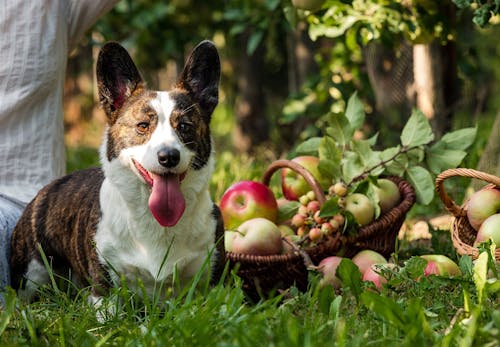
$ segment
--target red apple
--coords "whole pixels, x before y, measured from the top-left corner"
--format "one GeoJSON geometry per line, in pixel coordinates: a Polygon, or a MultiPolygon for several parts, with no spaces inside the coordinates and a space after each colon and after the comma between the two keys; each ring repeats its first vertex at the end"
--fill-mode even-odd
{"type": "Polygon", "coordinates": [[[363,250],[357,253],[352,259],[353,263],[358,267],[362,275],[374,264],[387,264],[387,259],[379,253],[375,251],[366,249],[368,250],[363,250]]]}
{"type": "Polygon", "coordinates": [[[220,204],[220,208],[226,230],[232,230],[236,228],[244,222],[250,219],[260,217],[268,219],[272,222],[276,222],[278,211],[277,203],[274,195],[269,187],[259,182],[246,180],[238,182],[229,187],[222,196],[220,204]]]}
{"type": "Polygon", "coordinates": [[[390,210],[394,207],[400,202],[401,198],[399,187],[392,181],[388,179],[383,178],[377,180],[377,186],[374,187],[375,193],[377,194],[379,201],[378,203],[381,209],[381,213],[383,214],[390,210]]]}
{"type": "Polygon", "coordinates": [[[480,227],[484,220],[493,214],[500,213],[500,189],[492,188],[488,189],[484,189],[477,191],[471,195],[469,199],[466,204],[467,216],[469,221],[471,225],[475,230],[479,230],[480,227]]]}
{"type": "Polygon", "coordinates": [[[480,227],[476,237],[476,244],[487,241],[490,239],[500,248],[500,213],[498,213],[488,217],[488,218],[484,220],[480,227]]]}
{"type": "MultiPolygon", "coordinates": [[[[299,200],[300,197],[308,193],[312,189],[310,187],[302,176],[291,169],[286,168],[281,171],[281,182],[283,194],[287,200],[299,200]]],[[[329,180],[322,178],[318,170],[319,158],[312,156],[300,156],[293,159],[291,161],[298,163],[311,173],[321,186],[323,189],[328,188],[329,180]]]]}
{"type": "Polygon", "coordinates": [[[386,263],[388,264],[373,264],[364,272],[363,277],[362,276],[363,281],[370,281],[374,283],[376,287],[380,290],[382,288],[382,284],[387,283],[387,279],[383,276],[383,270],[386,269],[391,269],[396,267],[396,265],[391,263],[386,263]]]}
{"type": "Polygon", "coordinates": [[[320,286],[330,285],[336,289],[340,288],[342,284],[340,280],[336,275],[336,270],[340,263],[343,258],[336,256],[331,256],[321,260],[321,261],[318,265],[317,270],[321,273],[322,277],[320,282],[320,286]]]}
{"type": "Polygon", "coordinates": [[[354,193],[350,195],[346,196],[345,209],[353,215],[357,223],[361,226],[365,225],[373,221],[375,214],[375,209],[372,202],[366,195],[359,193],[354,193]]]}
{"type": "Polygon", "coordinates": [[[277,225],[265,218],[253,218],[242,223],[235,232],[235,235],[232,241],[232,249],[234,253],[264,255],[280,254],[282,250],[282,243],[281,232],[277,225]]]}
{"type": "Polygon", "coordinates": [[[428,276],[432,274],[442,276],[456,276],[461,275],[461,271],[457,264],[447,257],[443,255],[433,254],[427,255],[421,255],[420,257],[427,260],[427,265],[424,271],[424,275],[428,276]]]}

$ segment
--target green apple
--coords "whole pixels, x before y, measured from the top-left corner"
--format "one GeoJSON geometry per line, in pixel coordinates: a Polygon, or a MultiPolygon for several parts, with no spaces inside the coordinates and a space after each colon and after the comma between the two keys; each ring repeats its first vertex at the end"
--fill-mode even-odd
{"type": "Polygon", "coordinates": [[[500,189],[490,188],[486,189],[479,190],[472,194],[468,201],[466,203],[467,216],[470,224],[477,232],[484,220],[493,214],[500,213],[500,189]]]}
{"type": "MultiPolygon", "coordinates": [[[[281,183],[283,194],[287,200],[299,200],[300,197],[311,191],[311,188],[302,176],[296,172],[288,168],[286,168],[281,171],[281,183]]],[[[323,178],[318,170],[319,158],[314,156],[300,156],[291,160],[302,166],[311,173],[325,191],[327,189],[330,183],[328,179],[323,178]]]]}
{"type": "Polygon", "coordinates": [[[437,254],[431,254],[427,255],[421,255],[420,257],[427,260],[427,265],[424,271],[424,275],[427,276],[434,274],[434,275],[445,276],[456,276],[461,275],[461,271],[457,264],[452,260],[446,256],[437,254]]]}
{"type": "Polygon", "coordinates": [[[238,227],[232,240],[232,251],[235,253],[261,255],[265,255],[280,254],[282,251],[282,238],[280,229],[272,222],[264,218],[254,218],[244,222],[238,227]]]}
{"type": "Polygon", "coordinates": [[[375,214],[375,210],[374,206],[372,202],[366,195],[359,193],[354,193],[347,196],[345,202],[345,209],[351,213],[354,217],[357,223],[361,226],[365,225],[373,221],[375,214]]]}
{"type": "Polygon", "coordinates": [[[401,197],[399,187],[392,181],[388,179],[382,178],[377,180],[377,185],[373,188],[379,200],[378,204],[379,204],[382,215],[387,212],[397,205],[401,201],[401,197]]]}
{"type": "Polygon", "coordinates": [[[500,213],[492,215],[485,219],[481,225],[477,234],[475,243],[478,244],[482,242],[488,241],[490,238],[494,242],[496,246],[500,248],[500,213]]]}

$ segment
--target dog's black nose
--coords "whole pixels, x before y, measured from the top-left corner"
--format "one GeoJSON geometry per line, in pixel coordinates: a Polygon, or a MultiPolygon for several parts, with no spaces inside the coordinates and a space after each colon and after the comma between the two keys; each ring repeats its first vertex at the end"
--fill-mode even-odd
{"type": "Polygon", "coordinates": [[[174,167],[179,163],[180,159],[180,153],[178,149],[170,148],[163,148],[157,152],[158,160],[159,164],[163,166],[168,168],[172,168],[174,167]]]}

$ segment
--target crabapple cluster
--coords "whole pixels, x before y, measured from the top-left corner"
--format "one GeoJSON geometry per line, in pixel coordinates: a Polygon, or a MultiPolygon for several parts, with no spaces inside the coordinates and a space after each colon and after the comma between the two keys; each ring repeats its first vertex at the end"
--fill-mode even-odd
{"type": "Polygon", "coordinates": [[[296,230],[298,237],[308,237],[312,242],[316,242],[320,240],[324,237],[332,234],[338,231],[343,227],[345,220],[343,215],[339,214],[328,218],[320,217],[320,204],[313,191],[310,191],[299,198],[300,205],[296,214],[291,218],[291,224],[296,230]]]}

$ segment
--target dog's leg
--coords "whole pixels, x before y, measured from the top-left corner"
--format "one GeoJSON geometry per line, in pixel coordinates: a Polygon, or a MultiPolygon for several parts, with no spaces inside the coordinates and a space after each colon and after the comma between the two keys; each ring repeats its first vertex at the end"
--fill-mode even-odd
{"type": "Polygon", "coordinates": [[[217,222],[215,232],[215,248],[212,255],[211,264],[211,272],[210,285],[216,285],[220,279],[223,273],[226,261],[225,259],[224,236],[224,227],[222,218],[220,210],[215,203],[213,206],[212,214],[217,222]]]}
{"type": "Polygon", "coordinates": [[[33,259],[29,262],[26,273],[23,275],[25,283],[24,284],[24,288],[19,290],[18,294],[21,300],[29,302],[33,299],[38,288],[42,285],[49,283],[49,275],[47,270],[44,264],[40,261],[36,259],[33,259]]]}

